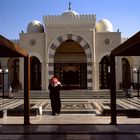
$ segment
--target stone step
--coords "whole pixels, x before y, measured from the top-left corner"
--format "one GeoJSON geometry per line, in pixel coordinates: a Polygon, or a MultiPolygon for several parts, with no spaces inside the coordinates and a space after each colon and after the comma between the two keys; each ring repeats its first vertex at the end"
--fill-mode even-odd
{"type": "MultiPolygon", "coordinates": [[[[84,99],[99,98],[106,98],[104,99],[110,98],[110,91],[108,90],[100,90],[96,91],[88,90],[62,90],[60,96],[65,99],[70,98],[74,99],[74,98],[78,99],[77,98],[81,99],[79,98],[83,99],[86,98],[84,99]]],[[[30,97],[33,98],[49,98],[49,91],[30,91],[30,97]]],[[[120,90],[121,91],[117,91],[117,98],[121,98],[125,97],[125,94],[120,90]]],[[[15,97],[13,98],[23,98],[24,95],[22,91],[18,93],[17,93],[15,97]]]]}

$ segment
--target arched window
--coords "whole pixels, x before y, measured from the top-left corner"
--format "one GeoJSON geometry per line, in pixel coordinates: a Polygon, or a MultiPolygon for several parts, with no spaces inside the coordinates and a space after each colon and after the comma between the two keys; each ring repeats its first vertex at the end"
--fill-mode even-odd
{"type": "Polygon", "coordinates": [[[129,61],[125,58],[122,58],[122,88],[128,88],[126,89],[130,88],[131,80],[131,70],[129,61]]]}
{"type": "Polygon", "coordinates": [[[99,64],[99,83],[100,89],[109,89],[110,87],[110,60],[109,56],[104,56],[101,60],[99,64]]]}
{"type": "Polygon", "coordinates": [[[30,59],[30,76],[31,86],[31,90],[41,90],[41,64],[38,58],[34,56],[33,55],[30,59]]]}
{"type": "Polygon", "coordinates": [[[9,59],[9,65],[8,63],[9,67],[10,71],[9,69],[10,76],[10,84],[13,89],[19,90],[20,86],[19,75],[19,59],[14,59],[16,58],[12,59],[9,59]]]}
{"type": "Polygon", "coordinates": [[[19,82],[19,60],[17,59],[15,59],[12,64],[13,74],[14,80],[18,80],[19,82]]]}

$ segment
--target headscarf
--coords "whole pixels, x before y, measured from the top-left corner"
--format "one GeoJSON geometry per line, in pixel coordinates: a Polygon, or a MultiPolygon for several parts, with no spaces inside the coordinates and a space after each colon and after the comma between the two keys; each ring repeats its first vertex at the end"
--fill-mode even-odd
{"type": "Polygon", "coordinates": [[[61,84],[57,78],[53,77],[52,77],[50,81],[51,85],[55,87],[61,84]]]}

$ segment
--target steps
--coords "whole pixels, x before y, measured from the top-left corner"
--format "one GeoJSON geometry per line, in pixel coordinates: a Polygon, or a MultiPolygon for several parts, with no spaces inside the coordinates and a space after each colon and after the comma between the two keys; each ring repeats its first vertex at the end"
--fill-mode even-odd
{"type": "MultiPolygon", "coordinates": [[[[62,90],[60,95],[62,99],[109,99],[110,97],[110,91],[108,90],[95,90],[97,91],[89,90],[62,90]]],[[[45,98],[49,98],[49,91],[30,91],[30,98],[34,98],[37,99],[37,98],[41,99],[45,98]]],[[[120,90],[116,92],[117,96],[116,94],[117,98],[123,98],[125,97],[124,93],[120,90]]],[[[24,96],[23,92],[19,92],[14,98],[23,98],[24,96]]]]}

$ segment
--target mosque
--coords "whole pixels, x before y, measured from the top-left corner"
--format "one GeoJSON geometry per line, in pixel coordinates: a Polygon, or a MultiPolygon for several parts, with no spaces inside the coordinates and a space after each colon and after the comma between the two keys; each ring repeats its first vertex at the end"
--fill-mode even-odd
{"type": "MultiPolygon", "coordinates": [[[[69,9],[60,15],[49,15],[43,16],[43,20],[44,24],[37,20],[31,21],[27,26],[27,32],[25,33],[23,32],[19,34],[19,40],[15,43],[18,43],[20,47],[24,49],[29,53],[30,57],[30,66],[31,90],[48,90],[48,85],[49,79],[53,76],[55,76],[62,82],[64,89],[81,89],[94,90],[109,89],[110,81],[110,55],[111,51],[122,43],[121,32],[118,31],[114,32],[112,23],[106,19],[102,19],[96,22],[96,15],[81,15],[71,9],[71,5],[69,4],[69,9]]],[[[5,90],[8,89],[12,82],[19,84],[21,90],[23,90],[24,84],[24,62],[23,58],[4,58],[0,62],[0,68],[8,70],[8,72],[4,77],[5,90]]],[[[121,85],[124,81],[130,82],[132,79],[130,66],[131,66],[133,62],[132,57],[118,57],[116,60],[116,73],[117,77],[116,82],[117,89],[120,89],[121,85]]],[[[0,83],[2,83],[1,79],[0,83]]]]}

